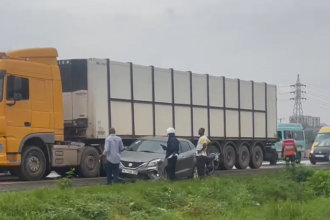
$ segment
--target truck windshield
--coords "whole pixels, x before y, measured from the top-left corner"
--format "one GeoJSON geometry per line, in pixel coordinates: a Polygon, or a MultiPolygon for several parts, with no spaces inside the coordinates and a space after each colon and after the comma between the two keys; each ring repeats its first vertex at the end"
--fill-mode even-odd
{"type": "Polygon", "coordinates": [[[330,138],[330,133],[321,133],[317,134],[317,135],[315,139],[315,142],[320,142],[326,139],[330,138]]]}
{"type": "Polygon", "coordinates": [[[137,140],[131,144],[128,148],[127,151],[145,152],[148,153],[155,153],[164,154],[165,152],[160,144],[162,144],[166,146],[168,144],[164,141],[150,140],[137,140]]]}

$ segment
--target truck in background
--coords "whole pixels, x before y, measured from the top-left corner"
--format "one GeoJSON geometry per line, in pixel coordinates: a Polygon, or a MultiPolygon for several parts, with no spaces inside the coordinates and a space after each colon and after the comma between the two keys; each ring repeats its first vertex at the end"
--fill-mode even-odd
{"type": "Polygon", "coordinates": [[[276,165],[278,160],[282,160],[283,159],[281,154],[283,141],[289,133],[295,141],[296,141],[298,153],[297,154],[297,160],[299,164],[301,160],[304,156],[305,158],[306,146],[305,135],[303,126],[301,124],[289,123],[281,123],[277,125],[277,135],[279,139],[279,141],[272,146],[274,150],[276,150],[277,154],[273,154],[273,156],[270,161],[270,165],[276,165]]]}
{"type": "Polygon", "coordinates": [[[57,61],[58,54],[55,48],[35,48],[2,53],[0,61],[0,80],[2,95],[0,105],[0,168],[6,168],[23,180],[39,180],[46,176],[53,170],[61,175],[74,167],[79,177],[97,177],[102,165],[99,160],[99,154],[103,151],[104,140],[108,133],[110,127],[115,127],[118,135],[122,137],[125,145],[130,145],[137,137],[165,135],[166,127],[175,126],[177,136],[191,140],[196,143],[198,138],[198,129],[202,127],[206,128],[206,133],[212,141],[209,151],[220,153],[220,168],[229,170],[235,166],[239,169],[250,167],[255,169],[259,168],[264,160],[270,160],[275,151],[271,146],[277,141],[276,86],[263,83],[199,74],[168,69],[117,62],[106,59],[78,59],[57,61]]]}

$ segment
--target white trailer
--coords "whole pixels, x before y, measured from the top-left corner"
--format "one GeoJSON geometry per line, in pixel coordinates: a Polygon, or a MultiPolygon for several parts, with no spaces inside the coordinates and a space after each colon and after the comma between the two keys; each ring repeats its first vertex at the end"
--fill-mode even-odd
{"type": "Polygon", "coordinates": [[[198,137],[198,128],[205,127],[207,136],[212,140],[212,145],[209,150],[220,152],[220,169],[232,169],[235,165],[238,169],[253,168],[259,168],[264,160],[269,160],[275,152],[271,149],[271,145],[277,141],[277,125],[276,86],[252,81],[247,81],[206,74],[199,74],[189,71],[183,71],[111,61],[107,59],[75,59],[71,60],[59,60],[62,80],[65,129],[65,136],[67,140],[77,140],[84,141],[87,145],[96,144],[103,144],[110,127],[115,127],[117,135],[121,136],[126,146],[137,138],[143,136],[165,136],[167,127],[174,127],[177,136],[191,140],[196,144],[198,137]]]}

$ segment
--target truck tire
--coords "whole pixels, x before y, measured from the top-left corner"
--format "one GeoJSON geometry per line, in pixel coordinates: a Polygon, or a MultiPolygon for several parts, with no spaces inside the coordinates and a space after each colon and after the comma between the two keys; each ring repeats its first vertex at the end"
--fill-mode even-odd
{"type": "Polygon", "coordinates": [[[278,153],[276,152],[277,153],[272,153],[272,155],[270,159],[270,165],[276,165],[278,161],[278,153]]]}
{"type": "Polygon", "coordinates": [[[46,169],[46,158],[42,150],[39,148],[35,146],[25,146],[23,150],[21,160],[21,164],[18,175],[20,180],[29,181],[37,181],[43,179],[46,169]]]}
{"type": "Polygon", "coordinates": [[[234,167],[236,159],[236,154],[234,149],[233,146],[229,145],[226,145],[224,150],[223,151],[223,157],[220,164],[220,169],[223,170],[230,170],[234,167]]]}
{"type": "Polygon", "coordinates": [[[250,153],[248,147],[244,145],[242,145],[238,151],[236,161],[235,167],[238,169],[245,169],[249,166],[250,160],[250,153]]]}
{"type": "Polygon", "coordinates": [[[260,146],[258,145],[254,146],[254,147],[251,152],[251,158],[250,163],[249,165],[251,169],[256,169],[260,168],[263,162],[263,156],[264,158],[263,152],[260,146]]]}
{"type": "Polygon", "coordinates": [[[93,147],[86,147],[81,156],[81,160],[80,165],[78,169],[78,174],[80,177],[87,178],[97,177],[99,175],[100,169],[100,163],[99,152],[93,147]]]}

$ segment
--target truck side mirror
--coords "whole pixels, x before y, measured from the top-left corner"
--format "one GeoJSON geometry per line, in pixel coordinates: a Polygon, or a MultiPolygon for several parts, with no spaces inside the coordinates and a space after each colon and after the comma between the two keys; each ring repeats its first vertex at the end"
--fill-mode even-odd
{"type": "Polygon", "coordinates": [[[15,94],[16,92],[20,93],[22,87],[22,83],[21,78],[17,77],[15,77],[14,80],[14,90],[15,94]]]}

